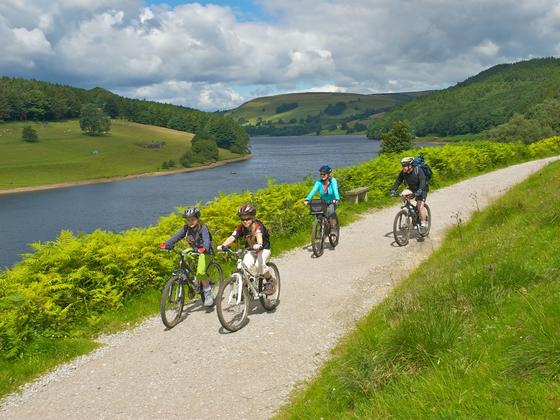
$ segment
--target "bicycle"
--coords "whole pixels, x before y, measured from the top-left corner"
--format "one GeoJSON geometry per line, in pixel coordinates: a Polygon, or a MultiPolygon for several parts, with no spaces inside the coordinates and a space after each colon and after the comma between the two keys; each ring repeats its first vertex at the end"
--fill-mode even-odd
{"type": "Polygon", "coordinates": [[[335,212],[334,218],[336,221],[336,227],[333,229],[327,216],[327,209],[328,203],[320,199],[313,199],[309,201],[310,214],[314,215],[315,219],[312,226],[311,242],[313,253],[316,257],[320,257],[323,253],[325,236],[327,237],[332,248],[334,248],[339,244],[340,228],[338,218],[335,212]],[[335,233],[334,238],[331,234],[335,233]]]}
{"type": "Polygon", "coordinates": [[[274,293],[269,295],[265,293],[269,283],[263,274],[253,274],[242,260],[246,252],[253,252],[249,250],[240,250],[234,251],[227,247],[223,247],[222,251],[233,255],[237,257],[236,270],[231,277],[222,283],[217,293],[216,302],[217,315],[222,326],[227,330],[231,332],[237,331],[246,325],[248,321],[249,306],[251,301],[258,298],[264,309],[269,312],[274,310],[279,304],[280,288],[280,275],[277,266],[273,263],[267,261],[268,268],[273,271],[273,276],[276,280],[276,289],[274,293]]]}
{"type": "Polygon", "coordinates": [[[426,226],[422,228],[417,206],[410,201],[416,198],[414,194],[405,195],[401,194],[403,204],[400,211],[396,214],[393,225],[393,233],[396,243],[400,246],[408,245],[411,231],[416,227],[420,236],[425,238],[429,234],[431,226],[431,212],[429,206],[425,202],[424,206],[427,214],[426,221],[426,226]]]}
{"type": "MultiPolygon", "coordinates": [[[[178,251],[174,249],[170,249],[166,252],[172,252],[180,256],[178,266],[172,273],[172,275],[163,288],[160,305],[160,312],[163,323],[166,327],[170,329],[177,325],[181,319],[182,314],[185,301],[185,285],[187,288],[187,292],[189,300],[193,300],[198,293],[201,296],[203,304],[204,300],[203,288],[201,283],[194,275],[194,271],[185,257],[190,256],[199,255],[197,251],[192,250],[178,251]]],[[[217,296],[215,292],[219,287],[223,280],[223,271],[220,265],[215,261],[211,261],[207,267],[207,273],[212,291],[213,297],[217,296]]]]}

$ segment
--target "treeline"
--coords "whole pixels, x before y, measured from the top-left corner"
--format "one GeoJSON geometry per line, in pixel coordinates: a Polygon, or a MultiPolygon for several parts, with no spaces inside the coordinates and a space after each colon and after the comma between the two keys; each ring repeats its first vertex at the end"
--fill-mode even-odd
{"type": "Polygon", "coordinates": [[[207,139],[215,141],[218,147],[228,149],[236,153],[247,153],[249,137],[239,125],[229,118],[181,106],[123,97],[101,88],[88,90],[40,81],[3,77],[0,80],[0,121],[53,121],[79,117],[82,106],[91,103],[96,105],[112,118],[123,118],[133,122],[154,125],[204,135],[207,139]]]}
{"type": "Polygon", "coordinates": [[[560,59],[552,58],[543,58],[509,64],[495,66],[450,88],[428,94],[396,107],[381,118],[374,120],[368,128],[368,138],[379,138],[381,132],[389,130],[394,123],[401,120],[408,120],[417,136],[431,135],[444,136],[481,132],[508,122],[515,113],[524,115],[533,107],[550,98],[560,98],[560,59]]]}

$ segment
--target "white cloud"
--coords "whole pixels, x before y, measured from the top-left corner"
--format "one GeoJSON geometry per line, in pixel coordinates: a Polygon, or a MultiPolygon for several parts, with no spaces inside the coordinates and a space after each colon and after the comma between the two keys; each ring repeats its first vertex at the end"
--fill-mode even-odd
{"type": "Polygon", "coordinates": [[[301,86],[312,86],[308,90],[332,89],[365,93],[432,89],[447,87],[494,64],[525,58],[560,54],[560,7],[557,0],[412,0],[397,2],[390,0],[282,0],[257,0],[261,7],[273,15],[273,19],[259,22],[239,20],[234,8],[194,3],[175,6],[146,6],[142,0],[5,0],[0,3],[0,56],[0,72],[87,86],[98,85],[132,95],[209,109],[228,108],[250,98],[241,93],[245,86],[259,92],[301,91],[301,86]]]}

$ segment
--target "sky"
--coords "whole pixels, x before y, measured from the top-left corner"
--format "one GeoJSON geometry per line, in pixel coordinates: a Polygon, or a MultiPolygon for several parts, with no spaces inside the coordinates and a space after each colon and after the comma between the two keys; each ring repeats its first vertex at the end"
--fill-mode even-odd
{"type": "Polygon", "coordinates": [[[30,78],[88,88],[99,86],[125,96],[173,103],[210,111],[230,109],[256,97],[291,92],[314,91],[369,93],[403,92],[446,88],[494,65],[538,57],[560,56],[560,0],[227,0],[189,2],[173,0],[0,0],[0,75],[30,78]]]}

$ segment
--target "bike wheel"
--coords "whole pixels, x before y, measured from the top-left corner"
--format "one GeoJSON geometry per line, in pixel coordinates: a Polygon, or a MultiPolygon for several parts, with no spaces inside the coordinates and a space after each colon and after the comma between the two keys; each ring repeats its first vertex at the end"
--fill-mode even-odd
{"type": "Polygon", "coordinates": [[[163,323],[167,328],[173,328],[179,321],[181,317],[185,299],[184,286],[180,279],[176,277],[171,277],[167,282],[163,290],[160,305],[160,312],[163,323]]]}
{"type": "MultiPolygon", "coordinates": [[[[276,265],[273,263],[268,262],[267,264],[268,268],[272,271],[272,275],[276,280],[276,289],[275,293],[270,295],[266,295],[262,294],[259,299],[261,303],[265,310],[270,311],[274,310],[280,302],[279,298],[280,294],[280,284],[281,286],[279,270],[276,265]]],[[[266,285],[266,279],[260,276],[259,281],[258,289],[259,293],[263,293],[266,285]]]]}
{"type": "Polygon", "coordinates": [[[335,228],[331,228],[329,233],[334,233],[336,236],[334,240],[332,238],[330,234],[329,235],[329,241],[332,247],[333,248],[334,248],[338,245],[339,241],[340,233],[340,227],[337,215],[335,214],[334,219],[335,217],[336,222],[336,226],[335,228]]]}
{"type": "Polygon", "coordinates": [[[421,237],[425,237],[429,235],[430,230],[431,226],[431,212],[429,206],[425,203],[424,206],[426,210],[427,215],[426,222],[426,227],[423,228],[419,227],[419,233],[421,237]]]}
{"type": "Polygon", "coordinates": [[[404,246],[408,244],[410,235],[411,225],[411,219],[407,212],[402,210],[397,213],[394,220],[393,229],[394,238],[396,242],[399,246],[404,246]]]}
{"type": "Polygon", "coordinates": [[[313,252],[316,257],[320,257],[323,253],[324,247],[324,234],[323,219],[316,218],[313,223],[312,230],[312,236],[311,240],[312,248],[313,252]]]}
{"type": "Polygon", "coordinates": [[[207,270],[207,274],[212,291],[212,295],[215,301],[217,296],[220,286],[223,281],[223,271],[220,265],[215,261],[211,261],[208,265],[207,270]]]}
{"type": "Polygon", "coordinates": [[[243,286],[243,281],[241,275],[235,275],[222,282],[217,294],[216,303],[217,315],[222,326],[227,330],[231,332],[239,331],[247,322],[248,318],[249,304],[249,297],[247,287],[243,286]]]}

